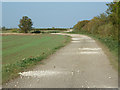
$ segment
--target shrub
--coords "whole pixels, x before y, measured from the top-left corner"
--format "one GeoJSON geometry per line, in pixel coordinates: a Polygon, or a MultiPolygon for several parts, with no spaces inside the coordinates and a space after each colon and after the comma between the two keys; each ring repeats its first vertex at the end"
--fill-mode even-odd
{"type": "Polygon", "coordinates": [[[34,31],[31,33],[41,33],[41,31],[34,31]]]}
{"type": "Polygon", "coordinates": [[[14,32],[18,32],[18,30],[17,29],[13,29],[10,31],[14,32]]]}

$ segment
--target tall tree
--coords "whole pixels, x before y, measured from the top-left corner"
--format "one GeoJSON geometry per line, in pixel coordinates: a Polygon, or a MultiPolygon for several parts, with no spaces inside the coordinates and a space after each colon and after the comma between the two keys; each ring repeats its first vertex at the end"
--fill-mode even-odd
{"type": "Polygon", "coordinates": [[[32,24],[33,26],[32,20],[26,16],[23,16],[21,20],[20,18],[20,24],[18,25],[20,29],[21,32],[28,33],[28,30],[29,32],[32,28],[32,24]]]}
{"type": "MultiPolygon", "coordinates": [[[[114,26],[114,35],[118,38],[119,35],[117,34],[120,34],[120,26],[119,28],[120,24],[120,1],[118,2],[114,2],[107,4],[108,8],[107,12],[109,16],[108,17],[110,21],[110,23],[111,21],[114,26]]],[[[119,36],[119,40],[120,42],[120,38],[119,36]]]]}
{"type": "Polygon", "coordinates": [[[107,4],[108,7],[107,12],[109,16],[110,21],[114,24],[120,24],[119,20],[120,22],[120,1],[118,2],[114,2],[107,4]]]}

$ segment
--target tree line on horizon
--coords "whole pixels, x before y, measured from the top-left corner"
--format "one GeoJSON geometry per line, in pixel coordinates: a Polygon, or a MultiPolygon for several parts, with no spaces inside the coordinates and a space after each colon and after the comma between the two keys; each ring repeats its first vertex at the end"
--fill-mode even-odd
{"type": "Polygon", "coordinates": [[[118,31],[120,30],[119,26],[120,28],[120,1],[118,2],[113,2],[106,4],[108,7],[107,11],[106,12],[101,14],[98,16],[97,16],[90,20],[86,20],[80,21],[75,25],[74,26],[73,28],[75,32],[84,32],[92,34],[99,35],[103,37],[110,37],[116,40],[118,40],[119,38],[119,41],[120,41],[119,37],[118,39],[118,37],[120,33],[118,31]]]}
{"type": "MultiPolygon", "coordinates": [[[[98,16],[97,16],[90,20],[86,20],[80,21],[73,27],[74,31],[88,32],[87,33],[102,35],[100,36],[107,37],[105,36],[111,37],[116,40],[118,40],[118,36],[120,33],[117,31],[119,31],[120,21],[120,1],[118,2],[114,2],[106,4],[108,7],[107,11],[105,12],[107,13],[103,13],[98,16]]],[[[20,19],[19,29],[18,29],[20,32],[27,33],[32,30],[33,30],[32,25],[33,25],[32,21],[29,17],[25,16],[23,16],[22,19],[20,19]]],[[[49,30],[51,29],[55,29],[57,30],[61,28],[48,28],[49,30]]],[[[7,30],[4,26],[2,29],[3,30],[7,30]]],[[[38,30],[43,30],[41,29],[35,29],[38,30]]],[[[64,28],[62,29],[60,30],[62,30],[66,29],[64,28]]]]}

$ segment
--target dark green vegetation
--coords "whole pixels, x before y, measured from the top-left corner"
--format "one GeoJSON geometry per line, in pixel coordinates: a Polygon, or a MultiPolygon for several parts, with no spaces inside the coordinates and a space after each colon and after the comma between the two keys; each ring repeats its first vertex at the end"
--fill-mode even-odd
{"type": "Polygon", "coordinates": [[[36,28],[33,30],[67,30],[67,28],[36,28]]]}
{"type": "MultiPolygon", "coordinates": [[[[113,54],[116,57],[118,57],[118,50],[118,46],[120,46],[120,37],[119,39],[120,32],[117,32],[120,30],[119,25],[120,27],[120,2],[113,2],[115,3],[111,3],[107,4],[108,8],[109,9],[105,12],[107,13],[100,14],[99,16],[95,17],[91,20],[88,21],[88,20],[81,21],[79,22],[73,27],[74,31],[71,33],[79,33],[86,34],[95,38],[99,40],[105,44],[113,54]]],[[[118,62],[118,58],[117,58],[116,62],[118,62]]]]}
{"type": "Polygon", "coordinates": [[[41,34],[48,33],[60,33],[62,31],[60,30],[35,30],[30,33],[43,33],[41,34]]]}
{"type": "MultiPolygon", "coordinates": [[[[67,30],[67,28],[34,28],[30,31],[28,32],[31,33],[57,33],[62,32],[67,30]]],[[[2,33],[24,33],[19,31],[21,30],[17,28],[8,28],[10,29],[6,28],[4,29],[2,29],[2,33]]]]}
{"type": "Polygon", "coordinates": [[[3,36],[3,44],[2,42],[3,48],[2,47],[3,54],[2,52],[3,60],[3,69],[2,76],[3,74],[2,80],[3,78],[3,83],[14,77],[18,76],[18,72],[21,72],[30,67],[36,64],[43,59],[47,58],[50,55],[54,52],[61,47],[62,47],[66,44],[71,40],[70,37],[66,36],[58,35],[42,34],[40,35],[13,35],[3,36]]]}
{"type": "Polygon", "coordinates": [[[33,33],[59,33],[67,30],[67,28],[56,28],[52,27],[54,28],[35,28],[30,32],[33,33]]]}
{"type": "Polygon", "coordinates": [[[25,33],[27,33],[32,30],[32,26],[33,24],[31,19],[26,16],[23,16],[21,20],[20,18],[20,24],[18,25],[20,29],[20,32],[25,33]]]}

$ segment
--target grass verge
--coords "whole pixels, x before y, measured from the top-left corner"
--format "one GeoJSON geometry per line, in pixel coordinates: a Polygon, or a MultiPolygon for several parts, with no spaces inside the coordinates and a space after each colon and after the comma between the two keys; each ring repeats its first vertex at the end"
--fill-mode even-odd
{"type": "Polygon", "coordinates": [[[8,81],[13,78],[17,77],[19,72],[21,72],[35,65],[42,60],[46,58],[50,55],[54,53],[55,51],[64,46],[69,42],[70,42],[71,38],[69,36],[57,35],[46,34],[43,34],[39,35],[33,35],[35,36],[30,35],[26,36],[28,35],[22,36],[24,35],[11,35],[3,36],[3,42],[2,40],[3,48],[2,46],[3,55],[2,53],[3,58],[2,67],[2,83],[4,83],[8,81]]]}

